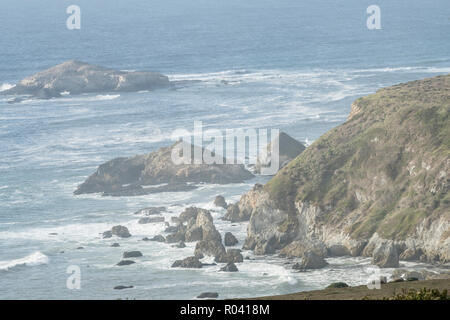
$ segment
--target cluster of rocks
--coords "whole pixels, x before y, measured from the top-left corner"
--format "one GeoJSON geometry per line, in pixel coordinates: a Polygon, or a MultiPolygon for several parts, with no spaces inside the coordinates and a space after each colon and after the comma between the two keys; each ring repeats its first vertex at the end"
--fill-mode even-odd
{"type": "MultiPolygon", "coordinates": [[[[210,211],[195,207],[188,207],[173,221],[177,222],[175,226],[169,226],[165,231],[169,233],[165,238],[165,243],[178,243],[178,246],[184,246],[185,242],[196,242],[194,255],[181,260],[176,260],[171,267],[192,268],[200,268],[206,265],[199,261],[206,256],[210,256],[214,257],[214,261],[218,263],[227,263],[227,267],[221,271],[237,271],[237,267],[233,264],[243,262],[243,257],[240,249],[226,249],[222,241],[222,237],[215,227],[210,211]]],[[[236,244],[238,240],[230,233],[226,233],[226,246],[232,246],[236,244]]],[[[163,236],[156,236],[162,240],[163,236]]]]}
{"type": "Polygon", "coordinates": [[[110,238],[114,236],[116,236],[120,238],[127,238],[131,237],[131,235],[127,227],[120,225],[119,225],[112,227],[112,229],[104,232],[103,231],[102,235],[104,239],[110,238]]]}

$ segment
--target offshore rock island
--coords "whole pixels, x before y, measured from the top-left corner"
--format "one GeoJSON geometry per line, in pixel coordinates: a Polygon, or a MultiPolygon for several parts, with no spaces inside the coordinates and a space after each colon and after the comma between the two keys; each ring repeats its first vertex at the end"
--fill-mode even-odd
{"type": "Polygon", "coordinates": [[[132,92],[144,90],[150,90],[169,87],[170,83],[168,77],[156,72],[138,71],[120,71],[88,64],[84,62],[74,60],[70,60],[26,78],[21,81],[13,87],[7,90],[0,92],[3,95],[28,95],[36,98],[47,99],[58,97],[65,93],[69,93],[73,95],[88,93],[132,92]]]}

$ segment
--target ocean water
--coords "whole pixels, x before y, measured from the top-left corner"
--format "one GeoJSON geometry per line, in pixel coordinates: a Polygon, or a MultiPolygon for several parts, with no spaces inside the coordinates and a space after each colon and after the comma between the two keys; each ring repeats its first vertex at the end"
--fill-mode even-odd
{"type": "MultiPolygon", "coordinates": [[[[373,2],[353,0],[338,3],[334,1],[257,0],[241,1],[174,0],[130,1],[76,1],[82,12],[81,29],[70,31],[65,27],[66,9],[73,1],[33,1],[17,0],[13,2],[0,1],[0,90],[5,90],[24,77],[69,59],[75,59],[123,70],[152,70],[167,74],[171,80],[199,80],[174,89],[149,92],[80,95],[48,100],[29,100],[16,104],[7,104],[7,97],[0,97],[0,299],[107,299],[126,298],[149,299],[190,299],[205,291],[218,291],[221,298],[260,296],[323,288],[331,282],[342,281],[355,285],[367,282],[366,268],[371,259],[347,257],[328,259],[329,266],[322,270],[296,273],[277,256],[255,257],[248,251],[244,255],[254,258],[238,265],[238,273],[219,273],[220,265],[196,270],[169,269],[173,261],[193,254],[194,243],[178,250],[166,244],[140,241],[144,237],[151,237],[164,231],[164,224],[139,225],[133,212],[147,206],[166,206],[169,210],[166,221],[191,205],[210,209],[220,232],[232,231],[238,238],[241,246],[246,236],[246,223],[229,223],[221,220],[224,210],[212,207],[212,201],[217,194],[223,194],[228,202],[234,202],[257,182],[264,183],[268,177],[258,177],[243,184],[223,185],[204,185],[195,191],[120,198],[72,195],[75,188],[103,162],[116,157],[146,153],[171,143],[170,136],[175,129],[193,130],[194,120],[201,121],[205,127],[220,129],[277,128],[300,140],[310,144],[323,133],[345,121],[353,100],[389,85],[450,72],[450,4],[447,0],[423,1],[376,1],[381,9],[382,30],[366,29],[366,8],[373,2]],[[100,233],[119,223],[128,227],[133,236],[128,239],[101,239],[100,233]],[[67,268],[74,265],[81,268],[81,290],[67,289],[67,268]],[[144,255],[135,265],[115,267],[125,250],[141,250],[144,255]],[[134,285],[133,289],[118,291],[112,288],[118,285],[134,285]],[[110,248],[112,242],[120,242],[121,248],[110,248]]],[[[427,265],[401,262],[408,268],[433,268],[427,265]]]]}

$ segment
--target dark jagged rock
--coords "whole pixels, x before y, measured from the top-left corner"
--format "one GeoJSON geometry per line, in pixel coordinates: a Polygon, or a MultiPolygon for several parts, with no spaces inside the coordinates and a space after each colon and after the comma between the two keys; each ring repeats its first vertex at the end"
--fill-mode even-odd
{"type": "Polygon", "coordinates": [[[216,197],[214,201],[214,205],[218,207],[221,207],[225,209],[227,208],[227,204],[224,197],[220,195],[216,196],[216,197]]]}
{"type": "Polygon", "coordinates": [[[238,270],[238,269],[234,263],[230,262],[231,263],[227,263],[227,265],[220,269],[220,271],[227,272],[237,272],[238,270]]]}
{"type": "Polygon", "coordinates": [[[132,258],[141,257],[144,255],[139,251],[127,251],[123,253],[123,258],[132,258]]]}
{"type": "Polygon", "coordinates": [[[135,261],[129,260],[124,260],[120,261],[118,264],[117,262],[117,266],[123,266],[130,265],[135,263],[135,261]]]}
{"type": "Polygon", "coordinates": [[[202,268],[203,264],[201,263],[197,257],[193,256],[192,257],[188,257],[182,260],[177,260],[172,264],[172,268],[178,268],[176,267],[185,268],[202,268]]]}
{"type": "Polygon", "coordinates": [[[237,238],[230,232],[226,232],[224,236],[224,242],[225,246],[233,246],[237,244],[238,242],[237,238]]]}
{"type": "Polygon", "coordinates": [[[118,243],[114,243],[110,246],[113,247],[120,247],[120,244],[118,243]]]}
{"type": "Polygon", "coordinates": [[[196,297],[199,299],[205,299],[209,298],[210,299],[214,299],[218,298],[219,294],[216,292],[206,292],[202,293],[198,296],[196,297]]]}
{"type": "MultiPolygon", "coordinates": [[[[241,164],[227,164],[232,162],[224,160],[226,164],[175,164],[172,158],[172,154],[180,153],[185,143],[180,141],[171,146],[162,148],[149,154],[136,156],[129,158],[117,158],[100,165],[96,172],[89,177],[86,181],[79,185],[74,194],[102,193],[111,196],[127,196],[142,195],[160,192],[188,191],[196,188],[195,183],[213,183],[222,184],[243,182],[254,176],[241,164]]],[[[203,149],[188,145],[193,151],[191,154],[207,152],[203,149]]]]}
{"type": "Polygon", "coordinates": [[[30,95],[34,97],[45,99],[60,97],[62,92],[68,92],[72,95],[87,93],[128,92],[135,92],[143,90],[150,90],[169,87],[170,83],[168,77],[159,73],[142,71],[131,72],[125,71],[118,71],[73,60],[70,60],[28,77],[20,81],[17,85],[10,89],[0,93],[6,95],[30,95]]]}
{"type": "Polygon", "coordinates": [[[118,236],[118,237],[122,238],[126,238],[131,237],[131,235],[127,227],[126,227],[119,225],[118,226],[114,226],[111,231],[112,235],[118,236]]]}

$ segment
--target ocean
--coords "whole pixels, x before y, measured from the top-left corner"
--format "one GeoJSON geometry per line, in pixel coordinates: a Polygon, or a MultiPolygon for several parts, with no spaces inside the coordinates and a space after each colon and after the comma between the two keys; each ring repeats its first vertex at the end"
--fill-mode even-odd
{"type": "MultiPolygon", "coordinates": [[[[256,183],[265,183],[269,177],[258,177],[245,183],[226,185],[204,185],[193,191],[117,198],[94,195],[73,196],[73,190],[102,163],[116,157],[147,153],[172,143],[170,134],[177,129],[193,130],[194,121],[202,121],[204,127],[218,129],[278,129],[307,144],[346,120],[352,101],[386,86],[450,72],[450,2],[446,0],[376,1],[381,10],[381,30],[369,30],[366,25],[368,1],[230,0],[225,2],[201,0],[185,1],[180,0],[56,1],[2,0],[0,14],[0,90],[5,90],[24,77],[71,59],[123,70],[145,70],[162,72],[174,81],[197,80],[176,88],[130,93],[90,94],[46,100],[32,99],[10,105],[5,96],[0,97],[0,299],[192,299],[202,292],[219,292],[219,298],[248,297],[279,294],[323,288],[332,282],[341,281],[354,285],[367,283],[366,269],[371,259],[343,257],[327,259],[330,265],[320,270],[295,273],[277,256],[260,257],[244,251],[252,259],[238,264],[238,273],[220,273],[218,265],[194,270],[170,269],[175,260],[192,255],[195,243],[181,249],[163,243],[143,242],[142,238],[160,234],[166,228],[163,223],[141,225],[133,212],[145,207],[162,205],[168,208],[167,221],[191,205],[211,209],[218,231],[235,233],[242,247],[246,234],[246,223],[231,223],[221,220],[225,210],[213,207],[214,196],[222,194],[228,202],[235,202],[256,183]],[[133,238],[102,240],[100,233],[118,224],[128,226],[133,238]],[[81,30],[68,30],[66,8],[74,3],[81,8],[81,30]],[[115,267],[125,250],[140,250],[144,255],[135,265],[115,267]],[[68,266],[79,266],[81,273],[81,289],[67,289],[68,266]],[[133,285],[133,289],[113,290],[117,285],[133,285]],[[109,247],[114,242],[120,242],[121,248],[109,247]]],[[[434,268],[425,264],[401,262],[406,267],[434,268]]],[[[382,271],[387,275],[393,270],[387,269],[382,271]]]]}

